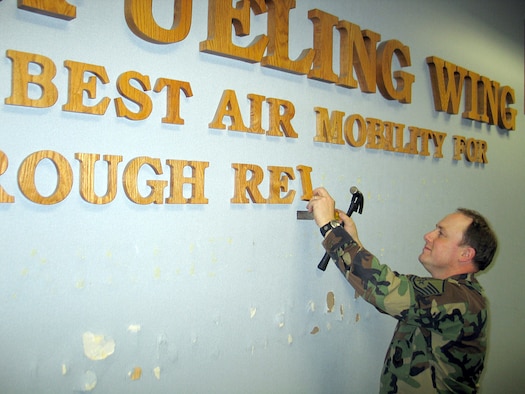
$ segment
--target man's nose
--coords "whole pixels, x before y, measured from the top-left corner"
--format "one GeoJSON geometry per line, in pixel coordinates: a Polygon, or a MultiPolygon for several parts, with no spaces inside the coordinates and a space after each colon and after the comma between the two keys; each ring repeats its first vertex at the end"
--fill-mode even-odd
{"type": "Polygon", "coordinates": [[[435,233],[435,230],[433,230],[429,232],[424,235],[424,237],[423,237],[426,242],[431,242],[433,238],[433,234],[435,233]]]}

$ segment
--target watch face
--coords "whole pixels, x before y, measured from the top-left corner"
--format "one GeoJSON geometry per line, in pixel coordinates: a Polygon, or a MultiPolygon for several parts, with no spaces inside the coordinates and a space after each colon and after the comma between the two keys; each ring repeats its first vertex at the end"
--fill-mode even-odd
{"type": "Polygon", "coordinates": [[[334,220],[333,219],[330,223],[331,227],[334,228],[340,226],[340,223],[338,221],[334,220]]]}

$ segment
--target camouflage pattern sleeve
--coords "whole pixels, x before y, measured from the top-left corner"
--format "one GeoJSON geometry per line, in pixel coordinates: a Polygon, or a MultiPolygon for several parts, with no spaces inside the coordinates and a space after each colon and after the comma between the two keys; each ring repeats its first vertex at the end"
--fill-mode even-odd
{"type": "Polygon", "coordinates": [[[398,317],[406,310],[412,298],[407,283],[402,281],[395,272],[391,271],[386,265],[381,265],[374,256],[357,244],[344,229],[339,227],[334,229],[324,240],[323,245],[345,277],[356,290],[359,295],[385,313],[398,317]]]}
{"type": "Polygon", "coordinates": [[[417,324],[428,326],[429,330],[437,319],[449,313],[448,309],[440,307],[440,305],[454,305],[462,311],[466,312],[465,307],[459,307],[456,303],[464,303],[468,300],[470,308],[475,312],[485,308],[484,298],[480,296],[481,290],[471,293],[472,287],[463,288],[454,284],[459,282],[452,280],[444,280],[429,278],[424,278],[412,275],[401,275],[390,269],[387,265],[381,264],[377,258],[365,249],[359,246],[343,228],[335,228],[324,240],[323,245],[345,277],[356,290],[359,295],[380,310],[400,320],[411,321],[417,324]]]}

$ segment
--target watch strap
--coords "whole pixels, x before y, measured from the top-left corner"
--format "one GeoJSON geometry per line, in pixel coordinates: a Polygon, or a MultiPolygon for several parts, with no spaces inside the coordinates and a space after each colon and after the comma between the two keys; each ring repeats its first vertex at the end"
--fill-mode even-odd
{"type": "Polygon", "coordinates": [[[334,220],[333,220],[329,222],[321,227],[320,228],[320,232],[324,238],[327,233],[327,232],[335,228],[336,227],[340,226],[340,223],[334,220]]]}

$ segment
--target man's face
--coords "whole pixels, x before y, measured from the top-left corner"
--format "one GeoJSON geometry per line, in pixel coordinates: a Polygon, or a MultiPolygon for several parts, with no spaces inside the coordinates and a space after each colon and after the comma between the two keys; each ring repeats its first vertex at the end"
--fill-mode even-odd
{"type": "Polygon", "coordinates": [[[447,277],[446,272],[453,268],[461,259],[466,246],[461,246],[463,237],[465,231],[472,221],[472,219],[460,213],[456,212],[449,215],[444,218],[437,224],[435,229],[424,235],[425,245],[418,259],[422,264],[433,277],[440,278],[447,277]]]}

